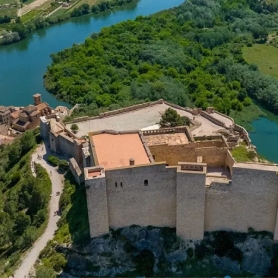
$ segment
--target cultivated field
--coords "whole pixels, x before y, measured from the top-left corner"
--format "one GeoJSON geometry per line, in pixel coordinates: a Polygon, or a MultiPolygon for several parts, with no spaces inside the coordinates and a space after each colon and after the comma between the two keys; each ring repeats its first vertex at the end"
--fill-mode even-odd
{"type": "Polygon", "coordinates": [[[14,4],[18,5],[20,2],[16,0],[0,0],[0,5],[5,4],[14,4]]]}
{"type": "Polygon", "coordinates": [[[250,64],[252,63],[257,65],[260,71],[266,74],[268,74],[278,78],[278,48],[265,44],[256,44],[251,47],[243,47],[242,52],[243,50],[243,56],[246,61],[250,64]]]}

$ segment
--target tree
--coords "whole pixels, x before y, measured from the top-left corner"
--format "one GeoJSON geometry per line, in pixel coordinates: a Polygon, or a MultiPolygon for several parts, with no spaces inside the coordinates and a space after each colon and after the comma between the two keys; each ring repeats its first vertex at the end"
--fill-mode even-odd
{"type": "Polygon", "coordinates": [[[57,276],[55,272],[53,270],[42,265],[43,266],[39,266],[36,271],[36,277],[39,278],[44,278],[46,277],[51,278],[55,278],[57,276]]]}
{"type": "Polygon", "coordinates": [[[71,125],[71,129],[74,133],[78,133],[77,132],[79,129],[78,125],[74,123],[74,124],[71,125]]]}
{"type": "Polygon", "coordinates": [[[8,152],[9,164],[11,165],[18,161],[20,157],[21,151],[21,146],[17,143],[19,142],[12,144],[11,144],[8,150],[8,152]]]}
{"type": "Polygon", "coordinates": [[[26,213],[20,212],[19,212],[16,219],[16,227],[15,225],[16,232],[18,235],[22,235],[27,227],[31,224],[31,221],[30,216],[25,214],[26,213]]]}
{"type": "Polygon", "coordinates": [[[53,265],[53,269],[58,272],[62,270],[63,266],[64,268],[67,262],[64,255],[59,253],[58,253],[52,257],[51,260],[53,265]]]}
{"type": "Polygon", "coordinates": [[[164,113],[161,117],[161,119],[159,123],[162,128],[165,127],[172,127],[188,125],[190,124],[190,120],[189,118],[184,116],[182,118],[177,112],[177,111],[171,108],[167,108],[164,113]]]}
{"type": "Polygon", "coordinates": [[[24,133],[21,138],[20,140],[22,148],[22,150],[24,153],[29,151],[36,143],[35,137],[32,131],[30,130],[29,130],[25,132],[24,133]]]}
{"type": "Polygon", "coordinates": [[[30,247],[36,239],[37,237],[37,229],[33,226],[29,226],[25,231],[22,237],[23,241],[23,246],[20,248],[23,248],[30,247]]]}

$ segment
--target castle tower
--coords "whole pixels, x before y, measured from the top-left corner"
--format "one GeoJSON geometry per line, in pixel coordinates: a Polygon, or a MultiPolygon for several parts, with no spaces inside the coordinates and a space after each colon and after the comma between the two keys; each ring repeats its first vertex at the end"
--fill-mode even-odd
{"type": "Polygon", "coordinates": [[[206,169],[206,163],[192,163],[180,162],[179,167],[177,171],[177,181],[176,179],[177,187],[176,195],[177,197],[177,220],[176,227],[177,235],[182,238],[185,239],[201,240],[204,236],[205,212],[205,195],[206,169]]]}
{"type": "Polygon", "coordinates": [[[37,94],[39,93],[33,95],[34,103],[35,106],[42,103],[41,94],[37,94]]]}

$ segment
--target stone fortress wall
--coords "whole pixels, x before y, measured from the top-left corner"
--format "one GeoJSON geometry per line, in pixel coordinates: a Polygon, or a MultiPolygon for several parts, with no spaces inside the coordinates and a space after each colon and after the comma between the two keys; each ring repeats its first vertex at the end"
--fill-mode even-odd
{"type": "MultiPolygon", "coordinates": [[[[263,166],[250,169],[236,163],[232,167],[232,179],[228,181],[215,181],[206,187],[206,163],[179,163],[179,166],[167,166],[162,161],[153,164],[134,166],[109,170],[105,170],[105,178],[87,178],[86,183],[86,188],[91,237],[109,233],[109,227],[114,228],[129,226],[134,224],[144,226],[174,227],[181,238],[196,240],[202,239],[205,231],[228,230],[246,232],[251,227],[259,231],[269,231],[275,235],[274,239],[278,240],[277,221],[278,189],[278,167],[265,170],[263,166]],[[103,227],[100,232],[99,227],[103,227]]],[[[233,163],[226,155],[226,164],[233,163]]],[[[85,172],[90,170],[94,168],[85,168],[85,172]]]]}
{"type": "MultiPolygon", "coordinates": [[[[149,150],[153,157],[151,164],[145,165],[137,165],[115,169],[105,170],[100,166],[88,167],[84,169],[84,174],[87,197],[89,220],[91,237],[95,237],[109,232],[109,227],[117,228],[134,224],[145,225],[176,227],[177,235],[185,239],[202,239],[205,231],[228,230],[247,232],[249,227],[259,230],[265,230],[274,233],[274,239],[278,240],[278,216],[277,212],[278,202],[278,167],[265,165],[236,163],[228,149],[229,145],[221,135],[202,137],[193,137],[187,129],[183,129],[188,138],[188,144],[170,145],[166,144],[149,146],[149,150]],[[229,171],[230,176],[222,179],[209,172],[210,167],[219,167],[229,171]]],[[[199,109],[185,108],[160,100],[156,102],[146,103],[104,113],[97,117],[82,117],[72,122],[77,122],[108,117],[154,105],[158,103],[164,103],[174,108],[183,110],[194,115],[201,115],[221,127],[238,131],[247,144],[252,145],[247,131],[242,127],[235,124],[233,120],[227,116],[208,108],[206,112],[199,109]],[[231,126],[220,120],[217,115],[227,118],[228,122],[232,122],[231,126]]],[[[82,175],[76,165],[82,161],[82,144],[64,127],[63,131],[50,133],[51,147],[53,151],[60,151],[74,158],[71,163],[72,170],[75,174],[77,179],[82,175]]],[[[148,130],[142,132],[143,137],[150,135],[166,132],[162,130],[148,130]]],[[[48,129],[43,134],[49,134],[48,129]]],[[[43,128],[48,128],[43,124],[43,128]]],[[[167,132],[172,132],[170,128],[167,132]]],[[[175,132],[179,132],[176,128],[175,132]]]]}
{"type": "Polygon", "coordinates": [[[235,231],[246,232],[250,226],[251,227],[258,231],[269,231],[274,234],[278,232],[275,229],[276,221],[278,198],[278,179],[277,172],[263,169],[265,167],[255,169],[238,166],[236,163],[233,167],[233,174],[231,183],[227,184],[211,184],[211,187],[206,188],[205,201],[205,231],[212,231],[226,229],[235,231]]]}

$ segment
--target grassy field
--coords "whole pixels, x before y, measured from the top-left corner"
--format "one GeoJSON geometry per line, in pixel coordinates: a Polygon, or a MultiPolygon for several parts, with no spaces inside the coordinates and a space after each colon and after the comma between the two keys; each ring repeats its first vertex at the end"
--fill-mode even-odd
{"type": "Polygon", "coordinates": [[[26,14],[22,16],[21,15],[21,19],[22,23],[25,23],[32,19],[36,16],[42,12],[38,10],[33,10],[31,11],[26,14]]]}
{"type": "Polygon", "coordinates": [[[242,111],[238,111],[232,110],[231,111],[229,115],[231,117],[235,120],[236,123],[242,126],[248,130],[248,131],[252,131],[252,121],[262,116],[266,116],[265,112],[257,105],[254,103],[253,102],[250,106],[246,107],[244,107],[242,111]]]}
{"type": "Polygon", "coordinates": [[[5,4],[17,4],[15,5],[19,4],[19,1],[15,0],[0,0],[0,5],[5,4]]]}
{"type": "Polygon", "coordinates": [[[242,144],[234,148],[231,152],[233,157],[236,161],[237,162],[250,162],[254,160],[254,154],[248,150],[244,144],[242,144]]]}
{"type": "Polygon", "coordinates": [[[57,17],[63,15],[67,10],[68,9],[61,8],[60,9],[53,13],[50,17],[51,18],[57,17]]]}
{"type": "Polygon", "coordinates": [[[81,0],[73,7],[75,8],[82,5],[83,4],[88,4],[90,7],[94,5],[99,3],[100,2],[102,1],[98,0],[81,0]]]}
{"type": "Polygon", "coordinates": [[[256,44],[251,47],[243,47],[242,50],[244,59],[250,64],[252,63],[257,65],[260,71],[264,73],[272,76],[276,78],[278,78],[278,48],[265,44],[256,44]]]}
{"type": "Polygon", "coordinates": [[[17,8],[10,8],[8,9],[0,9],[0,16],[2,16],[7,15],[12,17],[16,17],[17,13],[17,8]]]}

